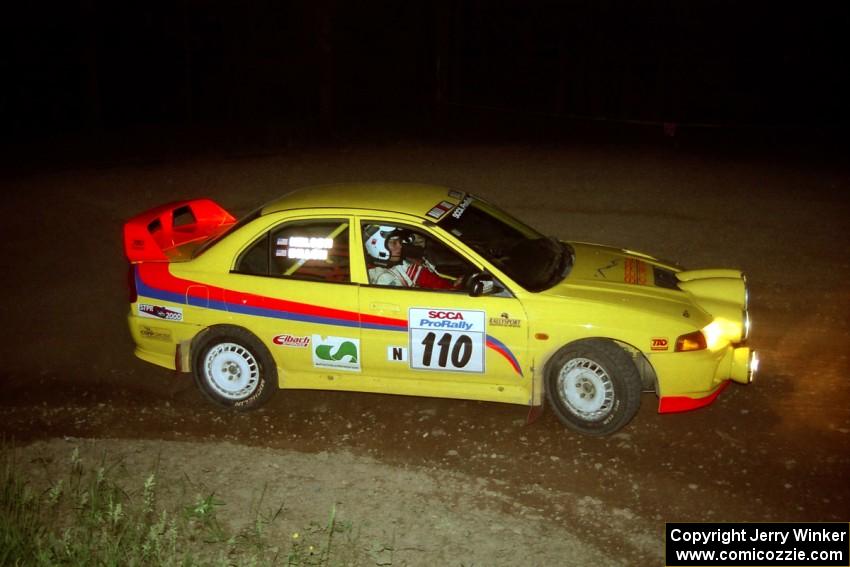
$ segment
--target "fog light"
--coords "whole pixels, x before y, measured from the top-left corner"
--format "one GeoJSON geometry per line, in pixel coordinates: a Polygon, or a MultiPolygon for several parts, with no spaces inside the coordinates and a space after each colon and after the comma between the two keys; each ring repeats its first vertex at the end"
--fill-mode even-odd
{"type": "Polygon", "coordinates": [[[751,382],[753,381],[758,370],[760,362],[760,360],[756,351],[752,351],[750,355],[748,381],[751,382]]]}

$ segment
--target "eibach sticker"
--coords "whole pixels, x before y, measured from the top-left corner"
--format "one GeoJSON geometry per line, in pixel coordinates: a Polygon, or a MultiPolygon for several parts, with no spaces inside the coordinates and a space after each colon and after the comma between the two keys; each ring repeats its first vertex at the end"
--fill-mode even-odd
{"type": "Polygon", "coordinates": [[[183,312],[181,307],[169,307],[142,303],[138,303],[137,310],[139,316],[149,318],[171,321],[183,321],[183,312]]]}
{"type": "Polygon", "coordinates": [[[650,345],[652,351],[665,351],[669,350],[669,340],[666,338],[657,337],[651,339],[651,343],[650,345]]]}
{"type": "Polygon", "coordinates": [[[309,336],[295,336],[288,334],[281,334],[276,336],[271,340],[275,345],[287,347],[300,348],[305,348],[309,346],[311,340],[309,336]]]}
{"type": "Polygon", "coordinates": [[[647,285],[647,264],[638,260],[629,258],[624,261],[624,279],[625,283],[641,285],[647,285]]]}
{"type": "Polygon", "coordinates": [[[451,210],[454,206],[453,204],[447,201],[443,201],[435,206],[427,213],[427,216],[431,217],[437,220],[441,219],[447,212],[451,210]]]}

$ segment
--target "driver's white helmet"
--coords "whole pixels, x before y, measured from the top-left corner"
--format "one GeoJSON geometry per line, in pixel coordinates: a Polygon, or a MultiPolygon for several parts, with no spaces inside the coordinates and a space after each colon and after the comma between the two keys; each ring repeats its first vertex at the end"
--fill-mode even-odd
{"type": "Polygon", "coordinates": [[[374,259],[383,262],[390,260],[390,253],[387,244],[387,240],[393,236],[400,237],[402,232],[397,227],[387,226],[380,226],[365,240],[365,247],[367,254],[374,259]]]}

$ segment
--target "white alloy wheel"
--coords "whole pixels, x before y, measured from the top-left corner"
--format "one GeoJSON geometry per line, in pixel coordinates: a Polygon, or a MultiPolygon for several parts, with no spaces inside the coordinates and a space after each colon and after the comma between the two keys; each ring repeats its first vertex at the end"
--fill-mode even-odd
{"type": "Polygon", "coordinates": [[[242,400],[252,395],[260,383],[260,375],[258,362],[253,354],[243,346],[232,342],[225,342],[217,344],[208,350],[203,360],[204,379],[212,390],[224,399],[235,401],[242,400]]]}
{"type": "Polygon", "coordinates": [[[561,400],[570,412],[584,420],[595,421],[603,418],[612,410],[614,398],[614,386],[610,377],[603,367],[593,360],[587,358],[577,357],[570,360],[561,368],[557,380],[557,391],[561,400]]]}
{"type": "Polygon", "coordinates": [[[559,419],[569,428],[581,433],[597,437],[612,434],[626,425],[634,416],[639,408],[642,385],[641,376],[630,352],[615,342],[604,339],[583,339],[562,347],[547,363],[545,381],[547,398],[559,419]]]}

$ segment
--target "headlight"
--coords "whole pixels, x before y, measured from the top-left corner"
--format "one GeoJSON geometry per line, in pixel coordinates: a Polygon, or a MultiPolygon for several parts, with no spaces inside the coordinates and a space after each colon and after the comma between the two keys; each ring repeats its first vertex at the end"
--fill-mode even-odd
{"type": "Polygon", "coordinates": [[[729,343],[737,343],[744,340],[747,331],[748,321],[746,312],[743,313],[744,318],[741,322],[731,321],[722,317],[718,317],[700,331],[705,336],[707,349],[716,350],[725,346],[729,343]]]}
{"type": "Polygon", "coordinates": [[[714,350],[726,337],[726,331],[722,322],[718,318],[701,330],[706,339],[707,348],[714,350]]]}
{"type": "MultiPolygon", "coordinates": [[[[723,318],[717,318],[701,329],[681,336],[677,338],[675,346],[675,352],[683,352],[700,350],[708,348],[710,350],[717,350],[726,346],[731,342],[739,342],[744,332],[740,323],[732,322],[723,318]]],[[[744,324],[746,327],[746,319],[744,324]]]]}

